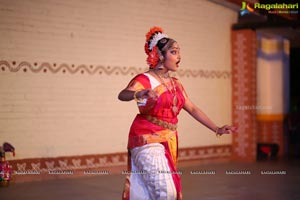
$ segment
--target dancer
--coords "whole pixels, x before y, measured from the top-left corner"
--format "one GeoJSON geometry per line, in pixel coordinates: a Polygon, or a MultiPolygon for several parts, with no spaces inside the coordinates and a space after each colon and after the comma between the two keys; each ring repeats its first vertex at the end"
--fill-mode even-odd
{"type": "Polygon", "coordinates": [[[169,71],[174,72],[178,69],[181,60],[179,44],[173,39],[168,37],[160,27],[153,27],[146,35],[145,51],[147,55],[147,62],[149,66],[149,70],[134,77],[125,89],[120,92],[118,98],[122,101],[128,101],[135,100],[139,109],[139,113],[135,118],[131,126],[128,139],[128,171],[131,172],[126,178],[123,196],[123,200],[182,200],[180,176],[176,168],[178,153],[177,117],[182,108],[198,121],[211,130],[218,136],[232,133],[237,128],[227,125],[219,127],[204,114],[189,98],[182,85],[178,79],[169,75],[169,71]]]}

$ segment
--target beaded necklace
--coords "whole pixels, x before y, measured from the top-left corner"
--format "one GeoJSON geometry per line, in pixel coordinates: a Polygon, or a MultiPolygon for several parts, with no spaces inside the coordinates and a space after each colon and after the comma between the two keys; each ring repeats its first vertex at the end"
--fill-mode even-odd
{"type": "Polygon", "coordinates": [[[168,73],[165,77],[166,78],[170,79],[170,81],[172,85],[172,89],[169,89],[169,88],[163,79],[162,75],[159,75],[161,74],[155,72],[156,76],[157,75],[164,86],[168,91],[169,93],[173,95],[172,110],[174,114],[174,115],[178,113],[177,102],[178,104],[177,94],[176,96],[177,92],[176,87],[174,81],[173,82],[173,78],[170,77],[168,73]],[[173,89],[174,92],[173,94],[172,90],[173,89]]]}

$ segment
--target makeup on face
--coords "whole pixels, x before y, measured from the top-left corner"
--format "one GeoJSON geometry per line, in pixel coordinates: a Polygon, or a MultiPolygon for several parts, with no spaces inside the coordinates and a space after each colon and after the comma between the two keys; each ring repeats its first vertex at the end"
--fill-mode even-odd
{"type": "Polygon", "coordinates": [[[174,43],[170,49],[168,49],[165,57],[164,68],[165,66],[168,70],[175,71],[176,71],[179,66],[180,60],[181,60],[180,51],[179,45],[176,43],[174,43]]]}

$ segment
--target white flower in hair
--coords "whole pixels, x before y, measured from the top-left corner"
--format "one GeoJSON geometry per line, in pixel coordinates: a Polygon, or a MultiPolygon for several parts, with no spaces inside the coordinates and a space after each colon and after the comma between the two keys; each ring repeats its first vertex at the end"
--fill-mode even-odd
{"type": "Polygon", "coordinates": [[[164,38],[168,38],[167,34],[163,33],[159,33],[161,32],[157,33],[153,36],[153,38],[150,43],[149,46],[149,50],[152,50],[155,45],[156,47],[156,45],[160,39],[164,38]]]}

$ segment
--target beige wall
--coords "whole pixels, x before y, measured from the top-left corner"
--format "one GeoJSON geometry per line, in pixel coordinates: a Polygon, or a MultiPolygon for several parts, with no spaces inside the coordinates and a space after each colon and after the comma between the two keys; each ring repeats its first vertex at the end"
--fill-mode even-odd
{"type": "MultiPolygon", "coordinates": [[[[127,103],[117,101],[117,94],[137,72],[141,72],[147,67],[145,61],[146,57],[143,51],[145,34],[153,24],[162,26],[168,34],[180,43],[182,56],[181,72],[187,74],[196,70],[204,70],[205,75],[178,75],[190,97],[201,108],[218,124],[231,123],[231,80],[229,74],[231,69],[230,56],[230,27],[237,17],[235,12],[207,1],[157,0],[150,1],[140,0],[125,1],[121,0],[70,0],[66,1],[54,0],[0,0],[0,143],[7,141],[13,144],[17,151],[16,159],[27,158],[109,153],[126,151],[128,129],[137,110],[133,102],[127,103]]],[[[226,136],[219,140],[207,129],[182,111],[179,124],[180,147],[205,146],[231,143],[231,136],[226,136]]]]}

